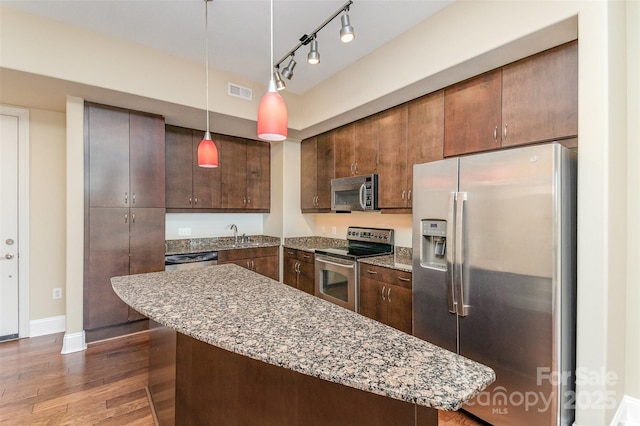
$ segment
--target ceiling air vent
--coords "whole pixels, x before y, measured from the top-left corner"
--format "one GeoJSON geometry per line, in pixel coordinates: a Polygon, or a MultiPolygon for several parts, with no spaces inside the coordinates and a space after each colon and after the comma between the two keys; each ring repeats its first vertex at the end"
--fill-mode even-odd
{"type": "Polygon", "coordinates": [[[228,85],[228,95],[241,98],[247,100],[252,100],[252,89],[245,87],[229,82],[228,85]]]}

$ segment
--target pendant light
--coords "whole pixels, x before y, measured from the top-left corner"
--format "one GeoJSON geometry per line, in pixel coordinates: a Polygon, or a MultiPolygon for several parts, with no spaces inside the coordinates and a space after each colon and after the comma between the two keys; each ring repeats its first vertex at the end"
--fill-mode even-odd
{"type": "Polygon", "coordinates": [[[267,93],[261,99],[258,110],[257,129],[257,135],[259,139],[270,141],[282,141],[286,139],[288,134],[288,115],[286,105],[283,99],[277,91],[276,84],[274,80],[274,74],[277,70],[273,68],[273,0],[270,0],[270,58],[269,67],[271,70],[270,75],[270,79],[267,93]]]}
{"type": "Polygon", "coordinates": [[[208,72],[209,68],[208,51],[208,2],[213,0],[204,0],[205,4],[205,65],[206,87],[206,131],[203,138],[199,144],[197,152],[198,158],[198,167],[213,168],[218,167],[218,151],[216,145],[212,140],[209,128],[209,76],[208,72]]]}

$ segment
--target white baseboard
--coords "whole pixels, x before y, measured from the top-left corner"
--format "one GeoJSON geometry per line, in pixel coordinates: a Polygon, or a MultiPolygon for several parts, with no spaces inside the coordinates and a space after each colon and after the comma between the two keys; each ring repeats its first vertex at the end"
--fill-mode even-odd
{"type": "Polygon", "coordinates": [[[86,350],[87,348],[85,337],[85,331],[74,333],[65,333],[61,354],[67,354],[86,350]]]}
{"type": "Polygon", "coordinates": [[[610,425],[611,426],[640,426],[640,399],[633,398],[625,395],[610,425]]]}
{"type": "Polygon", "coordinates": [[[40,319],[32,320],[29,323],[29,337],[36,337],[51,334],[62,332],[66,331],[66,319],[65,315],[60,315],[62,316],[58,316],[40,319]]]}

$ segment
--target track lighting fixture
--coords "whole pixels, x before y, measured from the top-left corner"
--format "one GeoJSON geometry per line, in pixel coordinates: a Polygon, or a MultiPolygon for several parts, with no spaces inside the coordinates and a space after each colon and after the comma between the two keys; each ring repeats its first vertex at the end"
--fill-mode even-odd
{"type": "Polygon", "coordinates": [[[344,43],[351,42],[355,37],[354,29],[351,25],[348,13],[350,7],[353,3],[353,0],[349,0],[336,11],[313,31],[309,33],[310,35],[305,34],[299,39],[299,43],[279,60],[278,62],[274,63],[274,69],[279,70],[279,66],[288,58],[291,58],[288,65],[282,71],[281,76],[290,80],[293,75],[293,69],[296,64],[294,57],[295,53],[301,46],[310,44],[310,49],[307,58],[308,64],[318,64],[320,61],[320,55],[318,51],[317,33],[322,29],[330,22],[343,12],[341,19],[340,40],[344,43]]]}
{"type": "Polygon", "coordinates": [[[290,80],[293,76],[293,70],[296,66],[296,62],[293,54],[291,54],[291,58],[288,65],[284,68],[282,72],[282,76],[290,80]]]}
{"type": "Polygon", "coordinates": [[[320,55],[318,51],[318,44],[316,39],[314,35],[310,43],[310,50],[308,54],[307,60],[309,64],[315,64],[313,65],[320,63],[320,55]]]}
{"type": "Polygon", "coordinates": [[[342,43],[348,43],[354,40],[355,34],[353,27],[350,25],[350,21],[348,13],[349,8],[348,7],[344,9],[344,13],[341,17],[341,22],[340,39],[342,43]]]}
{"type": "Polygon", "coordinates": [[[280,73],[279,68],[275,68],[273,76],[275,81],[276,86],[276,90],[280,91],[285,89],[286,85],[282,79],[280,73]]]}

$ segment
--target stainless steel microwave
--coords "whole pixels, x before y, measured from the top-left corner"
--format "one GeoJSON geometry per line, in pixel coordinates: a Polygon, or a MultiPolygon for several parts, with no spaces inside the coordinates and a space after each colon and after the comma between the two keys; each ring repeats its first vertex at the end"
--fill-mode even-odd
{"type": "Polygon", "coordinates": [[[331,179],[331,210],[340,212],[361,211],[369,211],[378,210],[378,174],[365,175],[331,179]]]}

